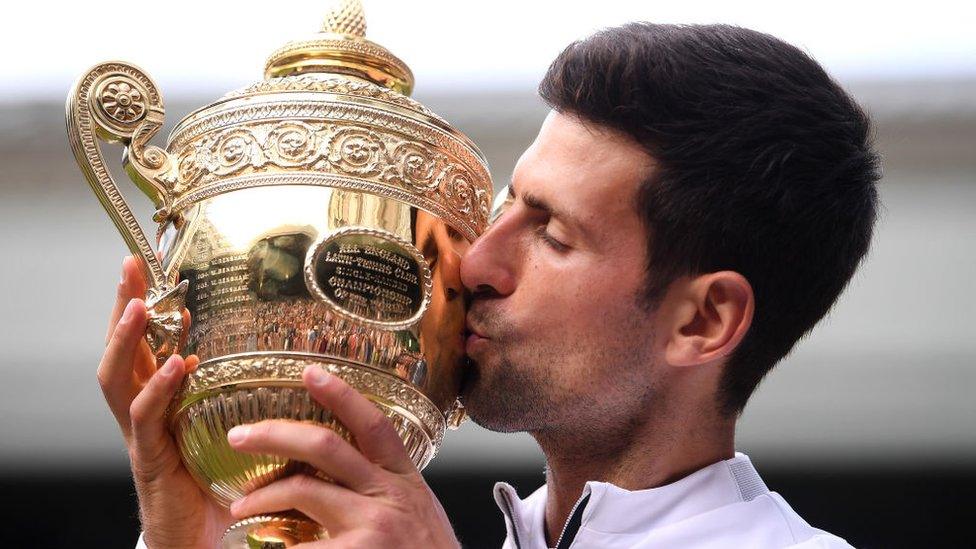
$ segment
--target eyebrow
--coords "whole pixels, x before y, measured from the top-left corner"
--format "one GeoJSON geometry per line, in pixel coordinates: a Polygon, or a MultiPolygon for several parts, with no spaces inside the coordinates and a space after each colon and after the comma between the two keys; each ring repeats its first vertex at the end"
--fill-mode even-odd
{"type": "Polygon", "coordinates": [[[551,217],[563,219],[567,217],[541,198],[528,193],[522,193],[522,200],[528,207],[546,212],[551,217]]]}
{"type": "MultiPolygon", "coordinates": [[[[529,193],[523,193],[521,197],[522,201],[527,207],[545,212],[548,216],[559,220],[576,228],[585,237],[589,237],[590,234],[586,226],[573,216],[553,206],[540,197],[529,193]]],[[[515,192],[514,187],[511,182],[508,186],[508,193],[510,197],[515,198],[515,192]]]]}

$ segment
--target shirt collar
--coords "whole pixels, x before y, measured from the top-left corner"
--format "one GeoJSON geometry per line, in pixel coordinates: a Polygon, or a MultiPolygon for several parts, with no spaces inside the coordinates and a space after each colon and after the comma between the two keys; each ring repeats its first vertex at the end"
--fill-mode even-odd
{"type": "MultiPolygon", "coordinates": [[[[580,497],[590,494],[590,498],[582,515],[582,526],[597,531],[622,534],[644,532],[731,504],[750,500],[768,491],[748,457],[737,452],[734,457],[705,467],[671,484],[643,490],[626,490],[606,482],[588,481],[580,497]]],[[[544,539],[544,519],[546,499],[546,486],[542,487],[524,500],[518,499],[513,488],[506,483],[497,483],[495,490],[496,500],[512,524],[516,526],[521,536],[537,539],[540,535],[544,539]],[[511,509],[511,517],[505,509],[504,498],[511,509]]]]}
{"type": "Polygon", "coordinates": [[[506,519],[506,527],[509,539],[515,540],[515,546],[519,549],[531,549],[537,547],[545,547],[545,516],[546,494],[545,485],[523,500],[519,498],[515,489],[506,482],[497,482],[494,487],[494,495],[496,502],[506,519]]]}

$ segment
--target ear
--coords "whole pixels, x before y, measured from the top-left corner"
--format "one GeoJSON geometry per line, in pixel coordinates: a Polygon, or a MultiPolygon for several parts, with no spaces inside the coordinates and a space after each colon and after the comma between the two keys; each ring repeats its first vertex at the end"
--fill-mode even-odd
{"type": "Polygon", "coordinates": [[[676,366],[692,366],[710,363],[730,355],[741,342],[752,322],[755,303],[751,286],[741,274],[731,271],[721,271],[683,280],[673,286],[667,300],[671,302],[664,319],[666,326],[662,326],[668,336],[665,352],[666,363],[676,366]]]}

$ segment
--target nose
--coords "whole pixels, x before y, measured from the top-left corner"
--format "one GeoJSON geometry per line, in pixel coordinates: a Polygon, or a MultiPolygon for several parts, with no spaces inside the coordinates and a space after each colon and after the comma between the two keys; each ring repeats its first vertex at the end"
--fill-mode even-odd
{"type": "Polygon", "coordinates": [[[516,221],[509,211],[504,215],[500,215],[489,227],[468,249],[461,262],[461,280],[466,289],[476,295],[483,294],[498,296],[506,296],[514,292],[517,280],[516,264],[517,248],[517,230],[516,221]]]}

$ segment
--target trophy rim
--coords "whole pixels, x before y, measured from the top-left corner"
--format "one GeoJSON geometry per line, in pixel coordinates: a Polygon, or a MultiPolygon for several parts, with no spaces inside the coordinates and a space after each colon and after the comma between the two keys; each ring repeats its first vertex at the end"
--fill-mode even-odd
{"type": "Polygon", "coordinates": [[[409,382],[383,369],[370,365],[329,355],[290,351],[254,351],[221,356],[201,362],[186,378],[171,403],[169,417],[170,427],[174,430],[182,417],[194,405],[208,398],[242,389],[269,387],[304,388],[301,374],[307,365],[320,366],[343,380],[374,403],[395,411],[422,428],[425,434],[433,444],[438,445],[447,427],[449,414],[453,408],[446,413],[438,408],[430,398],[409,382]],[[237,372],[224,372],[225,379],[201,380],[210,370],[228,362],[250,359],[268,359],[284,364],[285,374],[249,377],[254,366],[241,367],[237,372]],[[347,377],[350,369],[361,374],[370,375],[407,391],[414,402],[408,403],[400,391],[390,391],[386,394],[376,394],[360,387],[363,383],[351,382],[347,377]],[[193,387],[195,380],[200,387],[193,387]],[[325,368],[334,364],[334,369],[325,368]]]}

